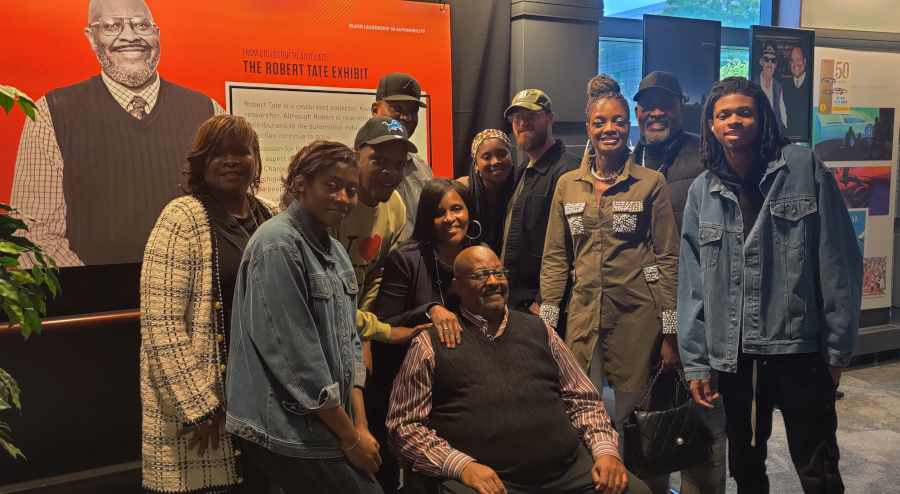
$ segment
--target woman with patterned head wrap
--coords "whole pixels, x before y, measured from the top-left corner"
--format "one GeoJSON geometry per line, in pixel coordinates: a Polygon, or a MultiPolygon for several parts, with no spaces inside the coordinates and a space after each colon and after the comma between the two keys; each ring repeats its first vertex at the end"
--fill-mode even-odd
{"type": "Polygon", "coordinates": [[[480,133],[474,138],[471,149],[472,161],[469,177],[462,177],[458,180],[470,187],[475,204],[475,211],[483,227],[478,241],[486,244],[500,257],[503,246],[503,235],[508,203],[514,192],[514,169],[511,153],[511,144],[506,134],[500,130],[489,129],[480,133]]]}

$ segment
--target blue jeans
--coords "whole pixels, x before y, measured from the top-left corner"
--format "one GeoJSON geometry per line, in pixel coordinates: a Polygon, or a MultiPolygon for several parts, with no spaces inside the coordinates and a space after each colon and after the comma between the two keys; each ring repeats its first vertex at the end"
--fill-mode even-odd
{"type": "Polygon", "coordinates": [[[346,457],[330,458],[296,458],[275,453],[255,443],[239,438],[241,449],[246,458],[282,488],[283,494],[385,494],[372,475],[367,475],[353,466],[346,457]]]}

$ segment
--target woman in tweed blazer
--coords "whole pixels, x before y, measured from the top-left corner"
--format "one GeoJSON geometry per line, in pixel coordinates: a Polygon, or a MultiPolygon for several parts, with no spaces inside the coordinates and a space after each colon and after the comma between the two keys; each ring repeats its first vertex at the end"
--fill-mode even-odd
{"type": "Polygon", "coordinates": [[[141,281],[141,367],[143,488],[149,493],[183,493],[268,492],[268,479],[242,469],[239,449],[224,427],[225,406],[224,375],[226,369],[231,302],[239,262],[250,236],[260,224],[278,213],[277,206],[253,195],[260,181],[261,162],[257,135],[250,124],[241,117],[222,115],[210,118],[199,129],[185,166],[188,195],[167,204],[150,236],[144,257],[141,281]]]}

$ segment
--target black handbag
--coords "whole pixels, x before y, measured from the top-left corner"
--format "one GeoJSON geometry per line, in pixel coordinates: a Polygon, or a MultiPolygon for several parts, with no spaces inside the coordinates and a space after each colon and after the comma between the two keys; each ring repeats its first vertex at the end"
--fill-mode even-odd
{"type": "Polygon", "coordinates": [[[709,460],[711,456],[711,447],[715,439],[708,426],[707,415],[693,400],[682,369],[676,372],[658,373],[652,379],[650,389],[632,413],[629,422],[624,425],[625,455],[625,467],[639,478],[652,478],[692,467],[709,460]]]}

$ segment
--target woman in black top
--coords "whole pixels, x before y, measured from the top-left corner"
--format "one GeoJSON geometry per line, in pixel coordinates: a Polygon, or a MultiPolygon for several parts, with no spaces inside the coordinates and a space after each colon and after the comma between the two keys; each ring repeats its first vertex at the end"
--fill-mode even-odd
{"type": "Polygon", "coordinates": [[[460,177],[459,181],[468,186],[474,202],[473,212],[477,214],[484,228],[478,241],[487,244],[500,258],[502,254],[509,204],[515,190],[514,176],[515,176],[511,153],[511,144],[506,134],[500,130],[488,129],[478,134],[474,139],[471,147],[472,163],[469,177],[460,177]]]}
{"type": "MultiPolygon", "coordinates": [[[[459,305],[452,285],[454,260],[460,251],[473,245],[482,227],[473,217],[473,200],[469,191],[463,183],[445,178],[437,178],[428,182],[423,189],[419,200],[414,228],[410,239],[388,255],[374,311],[380,320],[393,326],[408,324],[418,325],[432,321],[442,342],[452,349],[459,341],[460,324],[453,313],[459,305]]],[[[371,432],[380,444],[387,444],[385,421],[393,382],[404,360],[408,347],[404,345],[389,345],[372,341],[374,371],[364,391],[366,411],[371,432]]],[[[386,492],[397,490],[399,471],[396,458],[383,447],[381,453],[383,462],[376,476],[386,492]]]]}

